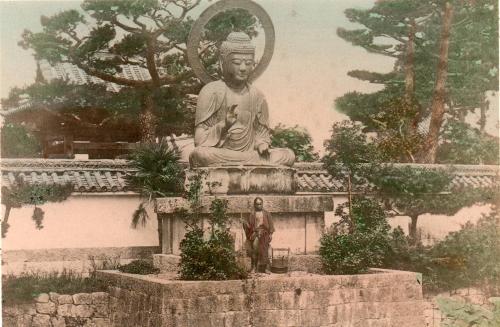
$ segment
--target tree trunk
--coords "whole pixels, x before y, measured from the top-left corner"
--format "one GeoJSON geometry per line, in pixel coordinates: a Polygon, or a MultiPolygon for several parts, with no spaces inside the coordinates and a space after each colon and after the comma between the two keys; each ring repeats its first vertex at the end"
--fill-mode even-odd
{"type": "Polygon", "coordinates": [[[144,142],[154,142],[156,135],[156,127],[157,123],[155,113],[155,105],[153,97],[151,91],[147,91],[147,93],[143,96],[142,103],[141,113],[139,119],[140,119],[141,141],[144,142]]]}
{"type": "MultiPolygon", "coordinates": [[[[407,106],[412,106],[416,105],[415,92],[415,45],[416,23],[414,18],[412,18],[410,23],[410,27],[408,35],[408,41],[406,50],[405,73],[405,102],[407,106]]],[[[418,132],[418,127],[422,118],[422,110],[420,106],[418,106],[419,110],[415,114],[414,118],[412,119],[411,123],[408,127],[408,131],[410,136],[416,136],[418,132]]],[[[410,148],[406,156],[405,154],[405,159],[413,163],[415,162],[415,153],[410,148]]]]}
{"type": "Polygon", "coordinates": [[[420,162],[425,163],[434,163],[436,155],[438,144],[440,130],[442,126],[444,118],[446,97],[446,81],[448,70],[448,57],[449,41],[452,17],[453,15],[453,7],[448,1],[445,6],[441,36],[440,45],[439,61],[438,62],[435,87],[431,107],[431,119],[428,133],[424,144],[420,162]]]}
{"type": "Polygon", "coordinates": [[[417,215],[410,216],[411,220],[409,226],[409,233],[410,243],[413,245],[417,244],[418,240],[417,230],[418,216],[419,215],[417,215]]]}
{"type": "Polygon", "coordinates": [[[478,122],[480,131],[483,136],[487,133],[485,131],[486,123],[486,113],[489,107],[489,101],[485,99],[481,102],[480,109],[480,118],[478,122]]]}
{"type": "Polygon", "coordinates": [[[416,30],[416,26],[415,19],[411,20],[409,35],[408,33],[408,41],[406,51],[405,76],[405,97],[407,102],[409,103],[413,100],[415,87],[415,81],[414,58],[414,42],[416,30]]]}
{"type": "Polygon", "coordinates": [[[465,123],[467,113],[467,109],[465,108],[460,108],[458,111],[458,119],[461,123],[465,123]]]}
{"type": "Polygon", "coordinates": [[[348,174],[348,192],[349,220],[350,222],[349,227],[349,231],[351,234],[355,232],[356,228],[354,219],[352,215],[352,191],[351,174],[348,174]]]}
{"type": "Polygon", "coordinates": [[[11,206],[7,205],[5,207],[5,211],[4,216],[1,223],[1,234],[2,238],[5,238],[6,235],[8,230],[9,225],[8,222],[10,214],[11,208],[11,206]]]}

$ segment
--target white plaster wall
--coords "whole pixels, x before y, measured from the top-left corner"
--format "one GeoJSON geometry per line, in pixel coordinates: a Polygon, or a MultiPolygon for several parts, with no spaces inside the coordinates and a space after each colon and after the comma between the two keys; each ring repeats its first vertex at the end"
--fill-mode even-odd
{"type": "Polygon", "coordinates": [[[106,247],[149,246],[158,246],[156,214],[149,208],[150,219],[145,227],[134,229],[130,226],[132,214],[140,202],[138,195],[76,195],[60,203],[47,203],[40,207],[45,211],[44,228],[40,230],[36,229],[34,222],[31,218],[34,207],[15,208],[11,210],[9,221],[10,226],[7,236],[3,240],[3,251],[27,249],[73,248],[106,247]]]}
{"type": "MultiPolygon", "coordinates": [[[[489,214],[491,211],[491,205],[477,205],[471,207],[463,208],[453,216],[435,215],[426,214],[419,217],[417,226],[421,235],[422,242],[425,244],[431,244],[436,241],[444,239],[449,233],[460,230],[462,226],[468,222],[475,223],[482,217],[489,214]]],[[[405,232],[407,234],[410,221],[410,218],[405,216],[398,216],[389,219],[389,224],[393,227],[400,226],[405,232]]]]}
{"type": "MultiPolygon", "coordinates": [[[[491,209],[491,205],[475,205],[473,206],[464,208],[459,211],[453,216],[424,214],[419,217],[417,226],[421,233],[424,244],[429,244],[445,238],[449,233],[460,230],[462,225],[466,224],[468,222],[475,223],[482,217],[490,213],[491,209]]],[[[406,216],[398,216],[387,219],[392,228],[401,227],[407,235],[410,221],[410,218],[406,216]]],[[[325,212],[325,226],[327,229],[334,222],[339,220],[334,214],[334,212],[325,212]]],[[[347,197],[343,196],[336,196],[334,199],[334,208],[337,208],[341,204],[347,202],[347,197]]]]}
{"type": "MultiPolygon", "coordinates": [[[[151,246],[158,246],[156,216],[150,207],[150,219],[145,227],[134,229],[130,227],[131,217],[140,202],[138,195],[76,195],[61,203],[49,203],[42,206],[45,213],[44,226],[43,230],[37,230],[31,218],[33,207],[28,207],[17,209],[12,209],[9,219],[10,227],[6,238],[2,240],[3,251],[29,249],[74,248],[105,247],[151,246]]],[[[443,239],[448,233],[457,230],[468,221],[475,222],[484,214],[488,214],[492,208],[486,205],[461,209],[454,217],[435,215],[424,215],[419,218],[418,226],[422,232],[423,240],[430,240],[443,239]]],[[[409,217],[395,217],[388,220],[392,227],[401,226],[407,233],[409,217]]],[[[325,212],[325,227],[328,228],[337,219],[332,212],[325,212]]],[[[338,196],[333,199],[335,207],[342,203],[348,201],[346,197],[338,196]]]]}

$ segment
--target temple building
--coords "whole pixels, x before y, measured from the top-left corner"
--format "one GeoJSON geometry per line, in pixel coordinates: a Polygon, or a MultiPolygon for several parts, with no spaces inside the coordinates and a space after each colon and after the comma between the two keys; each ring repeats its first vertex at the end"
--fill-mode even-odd
{"type": "MultiPolygon", "coordinates": [[[[50,104],[42,102],[35,102],[29,99],[21,99],[17,105],[1,108],[0,115],[3,116],[4,124],[11,123],[23,126],[41,142],[43,158],[71,159],[78,155],[91,159],[112,159],[122,157],[131,151],[140,139],[140,131],[137,119],[128,115],[114,116],[107,108],[81,105],[74,107],[61,100],[51,99],[50,104]]],[[[122,87],[114,83],[106,82],[98,78],[89,75],[75,65],[67,63],[60,63],[52,66],[46,60],[39,60],[35,83],[48,83],[60,80],[72,85],[83,85],[87,84],[104,85],[108,92],[118,92],[122,87]]],[[[151,79],[148,70],[141,67],[132,65],[121,65],[122,71],[116,76],[133,80],[142,81],[151,79]]],[[[172,134],[163,136],[171,143],[175,139],[185,140],[188,136],[184,135],[177,136],[172,134]]]]}

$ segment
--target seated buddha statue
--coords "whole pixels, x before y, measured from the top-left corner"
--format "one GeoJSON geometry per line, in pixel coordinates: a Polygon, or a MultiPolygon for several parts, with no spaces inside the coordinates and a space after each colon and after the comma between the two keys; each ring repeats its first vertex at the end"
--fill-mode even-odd
{"type": "Polygon", "coordinates": [[[249,36],[241,32],[232,32],[220,46],[220,62],[223,78],[205,85],[199,93],[195,118],[195,131],[194,140],[195,148],[189,158],[191,167],[202,167],[222,165],[281,165],[292,166],[295,160],[295,155],[290,149],[282,148],[271,148],[268,105],[263,94],[249,83],[249,77],[255,65],[255,48],[252,44],[249,36]]]}

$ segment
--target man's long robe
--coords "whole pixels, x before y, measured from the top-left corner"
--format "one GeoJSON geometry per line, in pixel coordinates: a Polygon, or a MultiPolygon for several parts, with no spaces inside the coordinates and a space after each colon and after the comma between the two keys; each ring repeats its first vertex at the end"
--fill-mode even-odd
{"type": "Polygon", "coordinates": [[[260,266],[268,265],[269,261],[268,253],[270,244],[274,231],[274,227],[271,216],[267,211],[263,210],[263,216],[262,223],[258,227],[255,212],[252,212],[244,223],[243,227],[246,237],[246,243],[247,251],[250,256],[254,256],[257,251],[257,264],[260,266]],[[255,241],[257,239],[257,248],[254,247],[255,241]]]}

